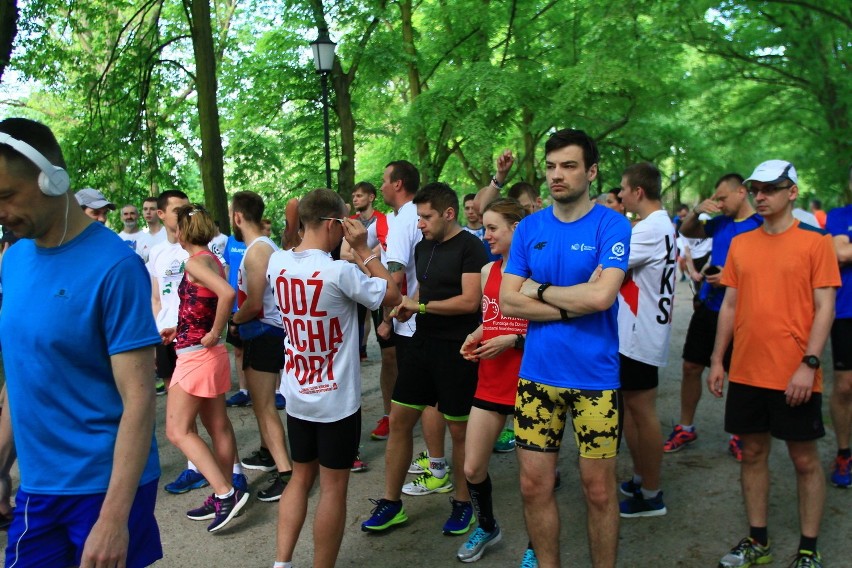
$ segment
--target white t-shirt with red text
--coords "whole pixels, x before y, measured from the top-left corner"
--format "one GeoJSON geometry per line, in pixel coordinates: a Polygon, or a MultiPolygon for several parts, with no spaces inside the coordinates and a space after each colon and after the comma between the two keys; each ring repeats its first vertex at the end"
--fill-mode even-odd
{"type": "Polygon", "coordinates": [[[330,254],[316,249],[296,252],[292,250],[274,252],[269,261],[267,277],[286,332],[285,347],[285,364],[280,391],[286,397],[288,415],[305,420],[326,423],[337,421],[354,414],[361,406],[361,374],[360,370],[357,304],[361,304],[373,311],[381,305],[388,283],[380,278],[366,276],[354,263],[333,260],[330,254]]]}
{"type": "MultiPolygon", "coordinates": [[[[247,297],[248,285],[248,276],[245,265],[245,260],[248,254],[250,248],[260,243],[264,243],[273,249],[273,253],[279,251],[279,247],[268,237],[262,236],[257,238],[246,246],[245,252],[238,269],[238,274],[237,283],[238,287],[237,294],[237,305],[241,306],[247,297]]],[[[276,306],[271,290],[268,286],[264,292],[260,312],[256,314],[255,318],[268,325],[282,328],[280,315],[276,306]]]]}
{"type": "Polygon", "coordinates": [[[626,357],[654,366],[661,367],[667,365],[672,321],[673,300],[675,281],[676,253],[675,231],[665,210],[659,210],[650,214],[632,228],[628,266],[629,270],[620,289],[618,297],[618,310],[619,352],[626,357]]]}

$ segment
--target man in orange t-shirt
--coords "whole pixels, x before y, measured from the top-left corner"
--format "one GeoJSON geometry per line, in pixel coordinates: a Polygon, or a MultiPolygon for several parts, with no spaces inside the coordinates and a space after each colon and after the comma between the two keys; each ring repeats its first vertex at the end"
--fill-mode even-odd
{"type": "Polygon", "coordinates": [[[772,561],[767,529],[769,477],[768,461],[772,436],[785,441],[796,470],[801,537],[794,566],[821,566],[816,544],[825,496],[825,480],[815,440],[824,436],[821,408],[822,377],[819,358],[828,336],[834,315],[835,293],[841,282],[831,238],[826,232],[801,224],[791,215],[798,193],[796,170],[788,161],[772,160],[761,164],[746,182],[764,226],[733,238],[721,281],[728,288],[719,315],[716,339],[707,381],[710,392],[721,398],[724,381],[723,357],[736,328],[725,419],[725,430],[742,438],[741,484],[751,533],[721,559],[719,567],[747,566],[772,561]]]}

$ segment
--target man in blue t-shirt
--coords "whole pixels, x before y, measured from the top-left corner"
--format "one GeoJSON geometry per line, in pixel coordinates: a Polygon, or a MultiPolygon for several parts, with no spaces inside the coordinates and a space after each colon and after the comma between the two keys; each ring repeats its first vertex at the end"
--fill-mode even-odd
{"type": "MultiPolygon", "coordinates": [[[[756,214],[749,200],[742,176],[736,173],[730,173],[723,176],[716,182],[714,196],[703,201],[684,217],[680,229],[681,235],[688,238],[713,238],[710,258],[701,271],[703,281],[688,329],[683,350],[680,421],[674,428],[664,446],[664,453],[677,452],[697,439],[694,418],[703,389],[701,378],[704,369],[710,366],[710,356],[714,346],[718,316],[726,290],[721,284],[721,269],[725,264],[731,241],[736,235],[753,230],[762,224],[762,218],[756,214]],[[698,217],[704,213],[716,216],[705,223],[698,217]]],[[[738,436],[730,436],[729,450],[736,460],[741,461],[741,446],[738,436]]],[[[730,359],[730,348],[726,356],[726,366],[730,359]]]]}
{"type": "Polygon", "coordinates": [[[154,433],[155,410],[153,346],[160,341],[150,307],[151,284],[141,259],[110,230],[87,217],[71,195],[62,152],[50,128],[31,120],[14,118],[0,123],[0,221],[23,240],[10,250],[1,277],[5,295],[0,327],[0,340],[4,348],[8,409],[0,418],[0,501],[9,501],[11,467],[17,454],[21,481],[6,550],[6,566],[148,566],[163,556],[154,510],[160,470],[154,433]],[[83,337],[87,349],[79,349],[83,337]]]}
{"type": "MultiPolygon", "coordinates": [[[[248,390],[244,372],[242,367],[243,359],[243,343],[239,336],[231,333],[231,326],[227,326],[226,341],[232,345],[239,388],[237,392],[226,400],[226,406],[231,407],[243,407],[251,405],[251,399],[248,390]]],[[[227,273],[229,283],[236,292],[238,292],[238,269],[245,253],[246,246],[244,242],[238,240],[231,234],[228,238],[222,254],[227,273]]],[[[236,297],[231,312],[236,312],[238,308],[236,297]]]]}
{"type": "Polygon", "coordinates": [[[535,552],[527,550],[525,559],[535,554],[542,565],[553,566],[559,563],[559,513],[552,495],[557,459],[568,411],[578,447],[580,474],[587,503],[590,553],[594,566],[615,566],[619,515],[616,493],[616,458],[621,432],[621,406],[616,298],[628,267],[631,227],[626,218],[609,209],[594,205],[589,198],[589,187],[597,175],[599,156],[595,143],[584,131],[566,129],[555,132],[545,144],[546,176],[554,206],[524,218],[516,229],[500,292],[502,314],[530,320],[519,379],[514,428],[521,473],[521,484],[527,529],[535,552]]]}
{"type": "MultiPolygon", "coordinates": [[[[831,482],[838,487],[849,487],[852,483],[852,450],[850,450],[850,433],[852,433],[852,348],[852,266],[852,204],[833,209],[828,213],[825,228],[832,235],[841,272],[842,286],[837,292],[835,308],[835,320],[832,327],[831,336],[835,380],[830,403],[831,416],[837,440],[838,450],[831,476],[831,482]]],[[[849,186],[852,191],[852,167],[849,171],[849,186]]]]}

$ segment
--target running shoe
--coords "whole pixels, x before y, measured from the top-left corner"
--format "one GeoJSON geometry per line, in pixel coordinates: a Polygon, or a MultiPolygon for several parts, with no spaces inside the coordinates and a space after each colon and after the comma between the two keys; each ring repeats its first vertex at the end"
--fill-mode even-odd
{"type": "Polygon", "coordinates": [[[515,450],[515,435],[513,429],[509,428],[505,428],[501,432],[492,450],[497,453],[508,453],[515,450]]]}
{"type": "Polygon", "coordinates": [[[530,548],[527,548],[522,558],[520,568],[538,568],[539,565],[534,550],[530,548]]]}
{"type": "Polygon", "coordinates": [[[155,383],[155,392],[157,396],[166,395],[166,389],[164,380],[160,378],[156,378],[155,383]]]}
{"type": "Polygon", "coordinates": [[[286,487],[287,481],[277,472],[273,472],[268,479],[268,484],[266,488],[262,489],[257,492],[257,499],[263,502],[275,502],[280,500],[281,495],[286,487]]]}
{"type": "Polygon", "coordinates": [[[502,535],[499,525],[495,524],[494,530],[489,532],[479,527],[472,532],[467,541],[458,549],[457,558],[462,562],[469,563],[474,562],[480,559],[484,553],[486,549],[500,542],[502,535]]]}
{"type": "Polygon", "coordinates": [[[766,546],[762,546],[751,538],[748,537],[743,539],[722,558],[719,563],[719,568],[745,568],[750,566],[767,564],[772,562],[771,548],[768,542],[766,546]]]}
{"type": "Polygon", "coordinates": [[[368,463],[360,459],[360,456],[357,456],[352,465],[350,469],[351,472],[362,472],[368,470],[368,463]]]}
{"type": "Polygon", "coordinates": [[[374,440],[387,440],[389,436],[389,416],[383,416],[377,423],[376,427],[371,433],[371,438],[374,440]]]}
{"type": "Polygon", "coordinates": [[[628,499],[620,502],[620,516],[623,518],[648,517],[662,516],[667,513],[667,509],[663,501],[663,493],[661,490],[656,497],[649,499],[644,498],[640,490],[628,499]]]}
{"type": "Polygon", "coordinates": [[[462,535],[468,532],[476,522],[476,518],[471,502],[466,502],[458,501],[451,497],[452,510],[450,515],[443,527],[443,534],[448,536],[451,535],[462,535]]]}
{"type": "Polygon", "coordinates": [[[822,568],[823,565],[820,553],[811,551],[799,550],[789,568],[822,568]]]}
{"type": "Polygon", "coordinates": [[[415,474],[419,475],[429,470],[429,460],[428,453],[425,449],[417,455],[412,461],[408,471],[409,474],[415,474]]]}
{"type": "Polygon", "coordinates": [[[261,447],[260,449],[254,452],[248,457],[241,460],[242,467],[247,469],[267,472],[276,471],[276,464],[270,452],[265,448],[261,447]]]}
{"type": "Polygon", "coordinates": [[[226,407],[247,407],[252,406],[252,402],[250,394],[246,392],[240,390],[226,400],[226,407]]]}
{"type": "Polygon", "coordinates": [[[848,488],[852,483],[852,475],[849,470],[852,470],[852,457],[837,456],[834,463],[831,478],[832,484],[839,488],[848,488]]]}
{"type": "Polygon", "coordinates": [[[187,511],[186,516],[191,520],[197,521],[210,520],[215,518],[214,494],[210,494],[200,507],[187,511]]]}
{"type": "Polygon", "coordinates": [[[682,449],[687,445],[693,443],[697,438],[697,433],[695,430],[691,431],[687,431],[680,425],[676,425],[665,444],[663,449],[665,453],[671,453],[676,452],[682,449]]]}
{"type": "Polygon", "coordinates": [[[164,489],[168,492],[174,494],[182,494],[192,490],[208,486],[209,484],[205,477],[200,472],[190,469],[186,469],[179,475],[175,481],[165,485],[164,489]]]}
{"type": "Polygon", "coordinates": [[[737,462],[742,462],[742,442],[739,436],[733,435],[729,440],[728,447],[728,451],[737,462]]]}
{"type": "Polygon", "coordinates": [[[405,484],[402,488],[402,492],[407,495],[418,496],[426,495],[436,493],[446,493],[453,490],[453,484],[449,473],[445,474],[443,478],[438,478],[433,475],[431,471],[427,470],[410,483],[405,484]]]}
{"type": "Polygon", "coordinates": [[[641,491],[641,483],[638,484],[634,482],[632,478],[631,479],[620,484],[619,488],[621,493],[626,496],[632,497],[641,491]]]}
{"type": "Polygon", "coordinates": [[[285,410],[286,406],[286,399],[281,393],[277,392],[275,394],[275,405],[277,410],[285,410]]]}
{"type": "Polygon", "coordinates": [[[241,510],[245,506],[249,499],[248,494],[242,492],[235,488],[233,495],[220,500],[214,494],[213,503],[215,510],[215,516],[212,523],[207,528],[208,532],[215,532],[222,529],[233,519],[239,515],[241,510]]]}
{"type": "Polygon", "coordinates": [[[232,484],[234,488],[239,490],[244,493],[248,493],[248,481],[246,475],[241,473],[233,473],[232,476],[232,484]]]}
{"type": "Polygon", "coordinates": [[[375,500],[369,499],[375,506],[371,513],[371,517],[360,525],[363,532],[378,532],[383,531],[395,525],[401,524],[407,521],[408,519],[403,508],[401,500],[395,502],[384,499],[375,500]]]}

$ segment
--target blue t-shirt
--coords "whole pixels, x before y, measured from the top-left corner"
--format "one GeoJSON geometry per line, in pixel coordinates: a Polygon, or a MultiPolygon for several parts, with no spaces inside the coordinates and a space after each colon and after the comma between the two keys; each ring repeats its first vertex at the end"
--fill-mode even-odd
{"type": "MultiPolygon", "coordinates": [[[[835,308],[836,311],[835,318],[852,318],[852,265],[848,264],[840,267],[842,283],[841,287],[837,292],[835,308]]],[[[828,212],[825,229],[833,236],[847,235],[852,241],[852,204],[842,207],[838,207],[828,212]]]]}
{"type": "MultiPolygon", "coordinates": [[[[627,273],[631,227],[625,217],[601,205],[595,205],[587,215],[569,224],[558,220],[550,207],[523,219],[515,231],[506,272],[542,283],[548,282],[557,286],[568,286],[585,283],[599,264],[605,268],[617,268],[627,273]]],[[[520,373],[524,379],[562,388],[602,390],[620,387],[617,318],[618,305],[615,301],[609,309],[565,321],[529,322],[527,337],[520,373]]]]}
{"type": "MultiPolygon", "coordinates": [[[[755,213],[745,219],[737,220],[725,215],[719,215],[708,221],[704,227],[705,234],[713,239],[710,260],[710,264],[721,267],[725,265],[732,239],[737,235],[750,231],[762,225],[764,219],[755,213]]],[[[723,301],[725,292],[725,287],[714,287],[704,281],[699,293],[699,298],[709,310],[719,312],[723,301]]]]}
{"type": "MultiPolygon", "coordinates": [[[[0,327],[11,416],[23,490],[35,494],[70,495],[106,493],[112,471],[114,448],[123,407],[112,370],[110,356],[160,343],[150,306],[151,280],[140,257],[128,248],[117,235],[99,223],[93,222],[78,237],[56,248],[38,248],[33,240],[23,239],[8,251],[0,274],[5,292],[0,327]]],[[[160,473],[156,441],[152,435],[148,458],[139,485],[154,481],[160,473]]]]}
{"type": "MultiPolygon", "coordinates": [[[[244,256],[246,248],[245,243],[236,239],[233,235],[228,237],[223,256],[224,261],[229,266],[228,281],[234,290],[238,291],[238,270],[244,256]]],[[[238,310],[237,299],[235,296],[234,304],[232,308],[232,314],[238,310]]]]}

